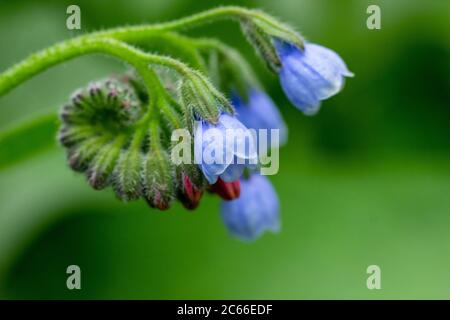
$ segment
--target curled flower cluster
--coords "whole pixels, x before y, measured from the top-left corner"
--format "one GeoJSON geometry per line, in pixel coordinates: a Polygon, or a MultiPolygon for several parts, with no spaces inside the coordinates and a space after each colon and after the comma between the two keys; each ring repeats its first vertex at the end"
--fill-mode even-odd
{"type": "Polygon", "coordinates": [[[232,18],[239,22],[243,33],[270,70],[279,76],[280,84],[288,99],[306,115],[317,114],[322,101],[338,93],[344,87],[345,77],[353,76],[337,53],[329,49],[303,40],[301,36],[289,26],[262,11],[237,7],[221,7],[169,23],[118,28],[84,35],[53,46],[0,74],[0,95],[37,73],[58,63],[88,53],[101,53],[113,56],[125,62],[133,69],[132,74],[91,83],[87,88],[76,91],[68,103],[61,108],[60,117],[62,122],[59,132],[59,140],[66,149],[69,164],[72,169],[85,174],[90,185],[97,190],[111,185],[118,198],[128,201],[144,198],[151,207],[166,210],[176,199],[189,209],[196,209],[206,190],[224,199],[221,208],[223,221],[232,235],[245,240],[254,240],[266,231],[278,232],[280,226],[278,197],[268,178],[258,172],[262,165],[260,135],[254,135],[255,130],[268,130],[269,148],[277,148],[287,142],[287,127],[275,104],[259,83],[251,67],[238,51],[215,39],[198,39],[180,35],[176,30],[223,18],[232,18]],[[194,161],[175,161],[172,152],[177,146],[172,133],[184,128],[189,132],[181,156],[194,161]],[[230,131],[234,133],[231,144],[227,137],[230,131]]]}
{"type": "Polygon", "coordinates": [[[177,168],[170,161],[167,138],[162,132],[162,128],[155,126],[150,122],[147,127],[141,128],[141,122],[146,111],[144,107],[149,98],[142,90],[142,82],[134,77],[122,77],[103,80],[92,83],[85,89],[77,90],[73,95],[69,103],[62,107],[60,115],[62,122],[59,132],[59,141],[67,150],[68,163],[73,170],[85,173],[89,184],[95,189],[102,189],[111,185],[118,198],[125,201],[136,200],[142,196],[150,206],[162,210],[168,209],[177,196],[187,208],[192,209],[197,206],[206,185],[198,167],[185,165],[177,168]]]}

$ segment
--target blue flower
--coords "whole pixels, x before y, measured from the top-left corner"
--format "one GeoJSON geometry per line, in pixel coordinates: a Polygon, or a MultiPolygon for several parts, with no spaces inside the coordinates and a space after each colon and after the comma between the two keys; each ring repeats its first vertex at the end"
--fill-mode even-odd
{"type": "Polygon", "coordinates": [[[282,65],[279,73],[281,85],[286,95],[293,104],[307,115],[313,115],[318,112],[320,106],[320,102],[338,93],[344,87],[344,77],[352,77],[353,73],[348,70],[346,65],[339,55],[333,51],[329,49],[319,45],[306,42],[303,50],[291,44],[276,39],[274,43],[282,65]]]}
{"type": "Polygon", "coordinates": [[[241,190],[240,197],[234,200],[222,202],[221,211],[222,218],[226,226],[231,234],[241,239],[249,241],[254,240],[267,230],[274,232],[278,232],[280,228],[279,215],[279,201],[276,192],[266,176],[262,176],[257,174],[253,174],[247,179],[241,179],[241,190]]]}
{"type": "Polygon", "coordinates": [[[272,147],[279,147],[287,141],[287,128],[280,113],[271,98],[264,92],[257,89],[253,88],[249,90],[248,101],[246,102],[239,96],[236,94],[232,94],[232,103],[236,110],[237,117],[247,128],[256,130],[263,129],[268,129],[268,141],[270,144],[271,138],[270,129],[279,129],[279,143],[276,145],[269,145],[272,147]]]}
{"type": "Polygon", "coordinates": [[[241,122],[234,117],[224,113],[219,116],[218,122],[214,124],[207,121],[199,121],[195,130],[194,141],[194,153],[196,162],[210,184],[214,184],[219,177],[226,182],[236,181],[242,174],[245,167],[256,164],[257,158],[256,145],[252,134],[241,122]]]}

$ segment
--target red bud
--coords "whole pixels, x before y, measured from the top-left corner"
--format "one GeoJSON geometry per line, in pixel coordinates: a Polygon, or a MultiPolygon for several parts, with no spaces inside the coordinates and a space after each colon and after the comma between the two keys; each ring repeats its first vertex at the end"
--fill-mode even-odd
{"type": "Polygon", "coordinates": [[[181,174],[182,184],[180,199],[184,207],[188,209],[195,209],[198,205],[202,196],[203,192],[196,187],[191,180],[188,175],[187,176],[184,172],[181,174]]]}
{"type": "Polygon", "coordinates": [[[158,209],[162,211],[163,211],[167,210],[170,206],[170,203],[165,199],[164,199],[159,191],[155,189],[153,192],[154,197],[150,199],[146,197],[145,199],[147,203],[150,207],[158,209]]]}
{"type": "Polygon", "coordinates": [[[227,200],[232,200],[238,198],[240,195],[240,180],[236,180],[232,182],[225,182],[220,178],[219,178],[216,183],[211,186],[210,189],[213,192],[219,195],[222,199],[227,200]]]}

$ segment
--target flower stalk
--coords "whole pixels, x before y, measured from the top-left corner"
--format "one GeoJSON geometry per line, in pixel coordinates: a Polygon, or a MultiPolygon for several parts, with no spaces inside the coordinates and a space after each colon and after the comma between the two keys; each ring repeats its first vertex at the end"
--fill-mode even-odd
{"type": "MultiPolygon", "coordinates": [[[[307,115],[315,114],[319,110],[320,102],[338,93],[344,85],[344,77],[353,76],[341,58],[333,51],[317,45],[303,42],[302,38],[294,29],[262,11],[234,6],[226,6],[209,10],[170,22],[117,28],[91,33],[58,43],[32,55],[0,74],[0,97],[25,81],[55,65],[88,54],[101,54],[114,57],[132,66],[133,72],[124,76],[93,82],[87,88],[78,90],[60,112],[61,125],[57,137],[66,150],[69,165],[73,170],[84,173],[93,189],[103,189],[110,184],[119,199],[128,201],[144,198],[151,207],[166,211],[176,198],[188,209],[196,209],[206,189],[216,194],[226,201],[222,206],[222,216],[225,224],[233,235],[245,240],[253,240],[266,230],[279,231],[278,197],[267,179],[256,174],[260,163],[259,144],[252,132],[257,130],[280,130],[282,142],[286,141],[286,127],[276,105],[264,91],[251,67],[238,51],[215,39],[194,39],[175,32],[219,20],[228,19],[237,21],[247,39],[267,65],[280,79],[281,86],[292,103],[307,115]],[[188,129],[189,147],[181,151],[193,162],[176,164],[169,153],[175,149],[171,136],[174,129],[188,129]],[[264,210],[255,209],[262,203],[264,210]],[[230,144],[226,135],[232,136],[230,144]]],[[[278,148],[281,143],[272,143],[269,148],[278,148]]],[[[279,137],[275,131],[273,137],[279,137]]]]}

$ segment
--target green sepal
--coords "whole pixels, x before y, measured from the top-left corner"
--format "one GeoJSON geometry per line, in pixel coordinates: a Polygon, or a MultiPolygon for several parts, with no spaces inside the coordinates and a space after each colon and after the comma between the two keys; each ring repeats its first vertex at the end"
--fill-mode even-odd
{"type": "Polygon", "coordinates": [[[94,157],[100,148],[105,144],[109,142],[110,137],[106,136],[96,136],[88,138],[81,143],[77,144],[72,147],[68,149],[67,154],[68,164],[74,171],[83,172],[89,167],[89,163],[94,157]]]}
{"type": "Polygon", "coordinates": [[[121,152],[118,162],[114,170],[114,176],[112,185],[117,197],[124,201],[130,201],[138,199],[141,195],[142,186],[141,185],[141,174],[143,163],[143,157],[141,151],[137,149],[131,149],[121,152]]]}
{"type": "Polygon", "coordinates": [[[216,123],[220,114],[220,110],[216,100],[214,96],[211,92],[208,87],[203,84],[199,79],[187,79],[182,82],[181,89],[181,95],[183,102],[187,107],[192,109],[198,116],[207,121],[214,123],[216,123]]]}
{"type": "Polygon", "coordinates": [[[257,15],[252,20],[255,25],[263,32],[271,37],[280,39],[286,42],[288,42],[300,48],[304,48],[304,43],[302,38],[299,33],[295,31],[292,27],[279,21],[272,16],[266,13],[259,10],[254,10],[257,15]]]}
{"type": "Polygon", "coordinates": [[[250,42],[256,51],[266,64],[271,71],[277,72],[281,66],[281,62],[279,58],[270,36],[262,31],[254,22],[255,21],[245,19],[241,21],[241,28],[248,41],[250,42]]]}
{"type": "Polygon", "coordinates": [[[111,179],[113,171],[115,167],[120,154],[122,145],[124,142],[124,137],[119,137],[113,142],[103,146],[98,152],[91,162],[89,167],[86,173],[88,180],[89,184],[95,189],[102,189],[106,187],[111,183],[111,179]]]}
{"type": "Polygon", "coordinates": [[[86,125],[74,126],[62,125],[58,132],[58,140],[63,146],[68,147],[72,147],[72,146],[98,134],[98,130],[94,127],[86,125]]]}
{"type": "Polygon", "coordinates": [[[144,164],[143,179],[143,187],[145,199],[150,206],[162,210],[168,209],[175,198],[174,170],[167,152],[163,150],[155,150],[149,152],[146,157],[144,164]]]}
{"type": "Polygon", "coordinates": [[[199,168],[197,164],[186,164],[182,163],[176,167],[176,192],[177,198],[182,204],[186,208],[191,210],[196,208],[198,205],[204,192],[208,186],[207,182],[199,168]]]}

